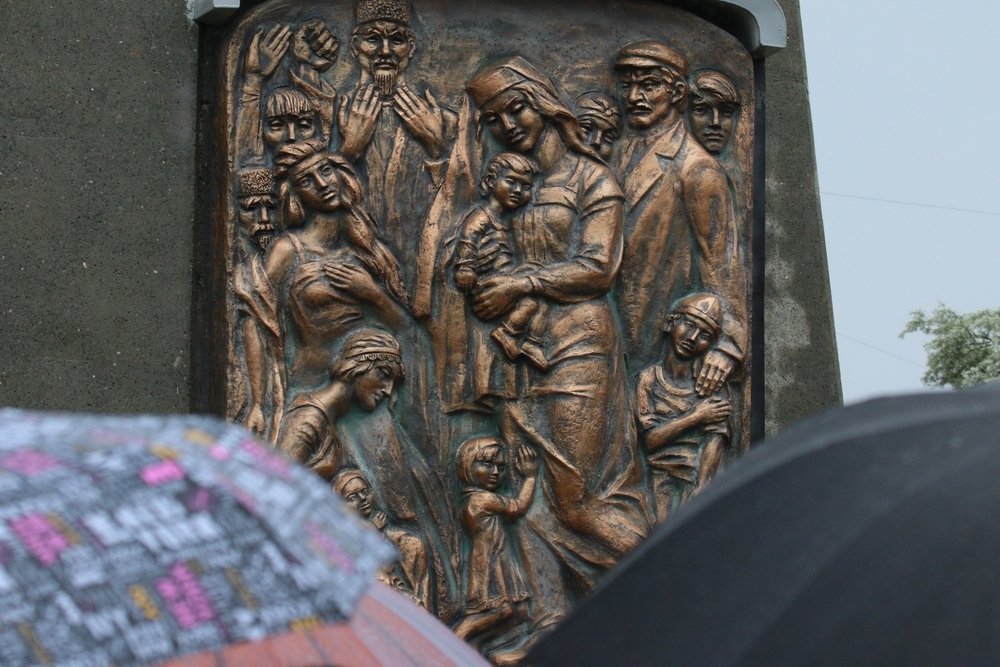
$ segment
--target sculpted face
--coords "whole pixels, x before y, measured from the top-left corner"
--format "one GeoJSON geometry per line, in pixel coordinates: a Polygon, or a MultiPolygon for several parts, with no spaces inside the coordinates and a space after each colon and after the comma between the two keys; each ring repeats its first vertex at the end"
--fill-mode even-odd
{"type": "Polygon", "coordinates": [[[274,224],[276,217],[277,201],[273,195],[253,195],[240,198],[239,203],[239,221],[253,242],[262,252],[266,252],[276,233],[276,228],[274,224]]]}
{"type": "Polygon", "coordinates": [[[290,113],[267,117],[264,122],[263,137],[266,144],[273,150],[285,144],[289,144],[314,138],[316,135],[315,114],[311,111],[299,113],[290,113]]]}
{"type": "Polygon", "coordinates": [[[739,109],[738,104],[719,100],[719,98],[696,95],[692,97],[689,109],[689,118],[691,129],[701,144],[710,152],[714,154],[720,153],[728,143],[734,129],[739,109]]]}
{"type": "Polygon", "coordinates": [[[499,446],[487,449],[472,465],[472,477],[476,486],[490,491],[496,490],[500,485],[505,467],[505,458],[502,449],[499,446]]]}
{"type": "Polygon", "coordinates": [[[644,130],[655,126],[670,114],[674,104],[680,101],[683,97],[686,87],[683,81],[678,80],[671,82],[661,68],[627,68],[619,71],[619,93],[629,125],[635,129],[644,130]]]}
{"type": "Polygon", "coordinates": [[[308,209],[328,212],[340,209],[344,204],[344,195],[339,172],[334,164],[329,159],[321,158],[295,170],[292,175],[292,184],[303,203],[308,209]]]}
{"type": "Polygon", "coordinates": [[[504,92],[485,104],[482,110],[482,118],[495,138],[511,150],[522,153],[528,153],[534,149],[546,126],[545,118],[531,106],[523,92],[511,89],[504,92]]]}
{"type": "Polygon", "coordinates": [[[677,357],[684,360],[694,359],[704,354],[715,341],[716,335],[707,325],[695,318],[685,314],[676,315],[669,334],[673,350],[677,357]]]}
{"type": "Polygon", "coordinates": [[[520,174],[510,169],[505,169],[500,172],[492,189],[493,195],[503,210],[514,210],[526,204],[531,200],[533,188],[533,177],[529,174],[520,174]]]}
{"type": "Polygon", "coordinates": [[[391,21],[379,20],[366,24],[358,29],[352,41],[354,53],[362,70],[370,73],[380,94],[386,98],[391,95],[398,77],[408,66],[415,48],[415,43],[406,28],[401,24],[391,21]]]}
{"type": "Polygon", "coordinates": [[[365,518],[370,518],[374,508],[371,489],[367,482],[359,477],[355,477],[348,482],[344,487],[342,491],[342,497],[360,514],[365,518]]]}
{"type": "Polygon", "coordinates": [[[609,160],[612,154],[615,142],[618,138],[620,130],[616,125],[608,121],[591,116],[585,116],[579,120],[580,131],[579,135],[581,140],[596,151],[605,161],[609,160]]]}
{"type": "Polygon", "coordinates": [[[377,365],[355,379],[353,384],[355,402],[364,410],[370,412],[375,410],[380,403],[391,395],[395,382],[395,376],[389,368],[381,365],[377,365]]]}

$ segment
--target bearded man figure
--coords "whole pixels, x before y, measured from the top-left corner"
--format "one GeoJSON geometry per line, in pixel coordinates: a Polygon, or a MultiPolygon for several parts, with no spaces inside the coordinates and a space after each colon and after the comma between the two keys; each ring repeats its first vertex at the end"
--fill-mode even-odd
{"type": "Polygon", "coordinates": [[[350,48],[359,68],[358,80],[352,91],[342,98],[339,113],[340,153],[353,163],[366,185],[369,209],[382,228],[382,235],[399,257],[403,258],[404,280],[412,295],[421,224],[441,180],[457,125],[457,114],[440,106],[432,91],[416,92],[406,80],[405,73],[416,51],[416,37],[410,26],[412,11],[408,0],[359,0],[356,9],[356,25],[352,33],[350,48]]]}

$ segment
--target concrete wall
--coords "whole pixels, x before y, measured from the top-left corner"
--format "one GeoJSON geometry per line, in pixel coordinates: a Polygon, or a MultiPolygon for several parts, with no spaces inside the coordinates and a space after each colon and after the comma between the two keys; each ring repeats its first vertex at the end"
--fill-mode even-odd
{"type": "Polygon", "coordinates": [[[0,7],[0,217],[4,222],[0,252],[0,405],[109,412],[184,411],[189,407],[189,369],[192,237],[195,201],[195,127],[198,33],[187,26],[181,2],[124,0],[3,0],[0,7]]]}
{"type": "Polygon", "coordinates": [[[819,193],[802,34],[798,0],[779,0],[788,21],[788,48],[766,59],[767,108],[766,113],[766,210],[764,307],[765,429],[769,435],[802,418],[842,403],[842,396],[819,193]]]}
{"type": "MultiPolygon", "coordinates": [[[[0,215],[5,222],[0,248],[0,405],[107,412],[176,412],[189,410],[192,395],[205,394],[191,384],[192,295],[197,274],[192,268],[196,235],[196,141],[198,32],[187,25],[180,0],[62,0],[57,2],[6,0],[0,4],[0,166],[0,215]]],[[[782,1],[789,20],[789,49],[767,60],[768,204],[766,299],[765,420],[769,431],[840,401],[840,395],[797,0],[782,1]]]]}

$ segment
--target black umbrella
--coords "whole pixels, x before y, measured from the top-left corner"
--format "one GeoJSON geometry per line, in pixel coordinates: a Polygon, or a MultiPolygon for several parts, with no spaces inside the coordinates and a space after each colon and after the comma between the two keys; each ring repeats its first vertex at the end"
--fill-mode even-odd
{"type": "Polygon", "coordinates": [[[529,655],[529,665],[1000,665],[1000,389],[993,386],[974,391],[927,394],[871,401],[808,419],[754,450],[674,516],[608,578],[602,587],[529,655]]]}

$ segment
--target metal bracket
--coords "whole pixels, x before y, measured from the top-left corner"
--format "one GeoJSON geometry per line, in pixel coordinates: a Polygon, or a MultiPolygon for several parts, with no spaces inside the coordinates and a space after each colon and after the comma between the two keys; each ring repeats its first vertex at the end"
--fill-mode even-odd
{"type": "Polygon", "coordinates": [[[745,41],[750,42],[745,45],[752,54],[764,56],[768,55],[787,46],[787,24],[784,13],[777,0],[720,0],[721,4],[736,7],[750,14],[748,21],[752,21],[753,25],[745,25],[747,32],[745,41]]]}
{"type": "Polygon", "coordinates": [[[225,22],[240,6],[240,0],[187,0],[187,15],[189,20],[204,24],[217,25],[225,22]]]}
{"type": "MultiPolygon", "coordinates": [[[[730,30],[737,34],[751,53],[759,57],[764,57],[787,46],[787,25],[784,14],[777,0],[675,0],[675,4],[687,7],[698,14],[711,14],[713,9],[725,15],[728,23],[732,23],[730,30]]],[[[216,25],[225,22],[240,6],[240,0],[187,0],[187,18],[198,23],[216,25]]]]}

